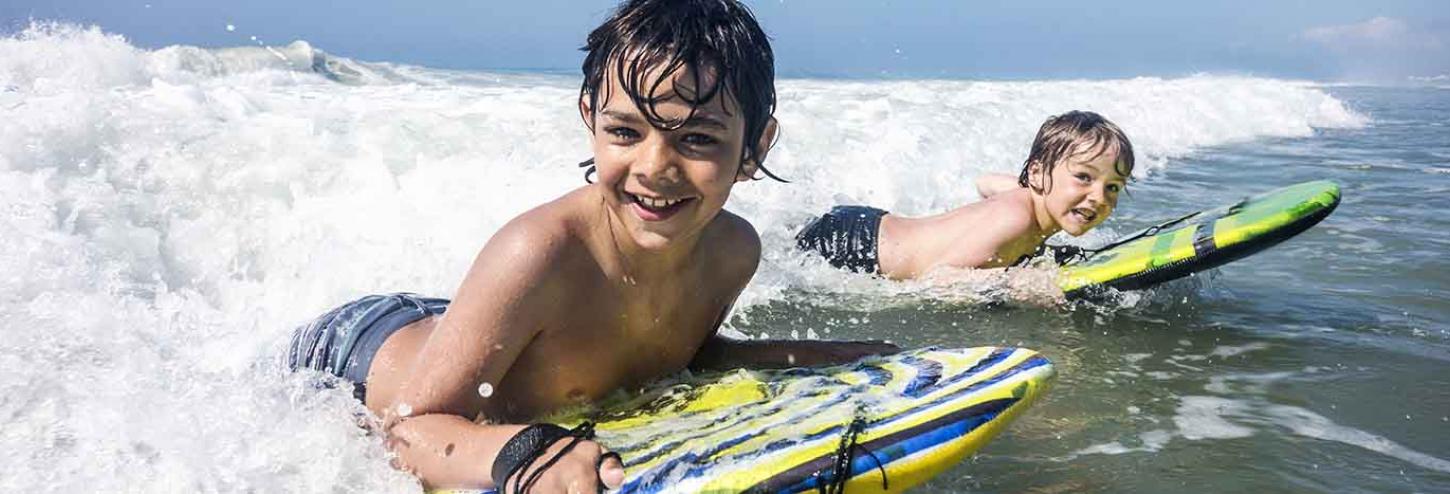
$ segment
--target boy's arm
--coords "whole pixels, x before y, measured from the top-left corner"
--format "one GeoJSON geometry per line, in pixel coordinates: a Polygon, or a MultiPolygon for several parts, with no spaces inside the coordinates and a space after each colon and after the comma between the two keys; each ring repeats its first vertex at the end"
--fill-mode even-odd
{"type": "MultiPolygon", "coordinates": [[[[428,488],[451,487],[495,487],[491,469],[501,448],[525,426],[521,425],[482,425],[473,422],[488,400],[478,392],[481,383],[498,384],[541,327],[549,304],[537,302],[550,299],[550,284],[545,281],[557,254],[544,247],[562,244],[546,225],[542,228],[521,217],[500,230],[480,252],[450,306],[422,346],[411,370],[403,380],[393,403],[386,405],[381,414],[392,446],[402,467],[414,473],[428,488]]],[[[616,487],[624,476],[621,468],[598,469],[601,448],[595,443],[585,440],[544,472],[535,488],[540,492],[562,491],[569,483],[592,485],[603,475],[616,487]]],[[[538,468],[568,441],[556,441],[533,466],[538,468]]]]}
{"type": "Polygon", "coordinates": [[[746,367],[751,368],[782,368],[840,364],[850,362],[871,355],[887,355],[901,352],[900,348],[890,343],[879,341],[772,340],[741,340],[723,337],[717,334],[705,342],[689,366],[696,370],[721,370],[746,367]]]}
{"type": "MultiPolygon", "coordinates": [[[[400,422],[389,430],[387,444],[397,454],[400,465],[422,481],[426,489],[455,488],[473,489],[494,487],[500,493],[506,490],[497,487],[491,479],[492,468],[501,447],[527,426],[521,425],[481,425],[461,416],[445,414],[427,414],[400,422]]],[[[612,462],[601,465],[599,460],[604,451],[600,445],[592,441],[580,441],[557,462],[547,468],[530,492],[564,492],[572,485],[596,485],[600,481],[614,489],[623,484],[624,472],[621,465],[612,462]]],[[[564,439],[553,442],[526,471],[512,478],[519,479],[526,478],[561,451],[571,441],[564,439]]],[[[509,482],[510,490],[517,484],[509,482]]]]}
{"type": "Polygon", "coordinates": [[[974,182],[977,190],[980,197],[984,199],[1005,191],[1011,190],[1021,187],[1017,181],[1018,177],[1006,174],[998,173],[989,173],[977,177],[974,182]]]}

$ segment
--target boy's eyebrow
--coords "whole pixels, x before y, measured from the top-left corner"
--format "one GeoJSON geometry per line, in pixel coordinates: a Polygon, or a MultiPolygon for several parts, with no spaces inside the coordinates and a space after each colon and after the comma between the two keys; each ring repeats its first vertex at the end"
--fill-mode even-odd
{"type": "MultiPolygon", "coordinates": [[[[718,117],[703,110],[699,110],[682,126],[701,127],[699,126],[716,128],[720,130],[728,130],[728,126],[718,117]]],[[[628,113],[621,111],[609,109],[600,110],[601,115],[628,123],[633,123],[637,124],[641,122],[641,117],[634,113],[628,113]]]]}
{"type": "MultiPolygon", "coordinates": [[[[1070,162],[1066,164],[1069,169],[1076,168],[1092,172],[1094,175],[1105,173],[1102,171],[1082,163],[1072,163],[1070,162]]],[[[1129,180],[1130,177],[1124,176],[1114,169],[1106,174],[1110,175],[1109,181],[1117,181],[1126,184],[1129,180]]]]}
{"type": "Polygon", "coordinates": [[[637,115],[609,109],[600,110],[600,115],[629,123],[636,123],[640,121],[640,119],[637,115]]]}

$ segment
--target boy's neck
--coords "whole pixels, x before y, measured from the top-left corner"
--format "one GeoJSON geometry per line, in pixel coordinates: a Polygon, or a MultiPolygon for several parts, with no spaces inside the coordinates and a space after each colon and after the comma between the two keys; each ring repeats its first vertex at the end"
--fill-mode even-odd
{"type": "Polygon", "coordinates": [[[616,217],[614,211],[600,202],[601,226],[595,229],[596,239],[595,244],[601,247],[601,266],[608,278],[627,283],[655,279],[677,273],[686,265],[700,238],[700,232],[690,236],[674,239],[666,249],[646,249],[637,244],[625,228],[621,218],[616,217]]]}
{"type": "Polygon", "coordinates": [[[1034,192],[1030,195],[1033,208],[1033,222],[1034,230],[1033,234],[1037,236],[1036,242],[1040,243],[1060,231],[1061,227],[1052,217],[1047,209],[1043,195],[1034,192]]]}

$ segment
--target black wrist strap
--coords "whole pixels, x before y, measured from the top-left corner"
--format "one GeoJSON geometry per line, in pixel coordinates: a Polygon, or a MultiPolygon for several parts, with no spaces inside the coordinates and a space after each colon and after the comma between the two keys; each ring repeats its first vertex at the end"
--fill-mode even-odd
{"type": "Polygon", "coordinates": [[[557,425],[544,423],[530,425],[516,434],[500,449],[492,466],[491,473],[496,492],[503,494],[507,492],[506,487],[508,480],[517,479],[513,492],[518,493],[526,492],[544,472],[572,449],[579,441],[594,438],[593,423],[586,422],[572,430],[566,429],[557,425]],[[566,436],[575,438],[566,447],[534,472],[526,479],[522,478],[524,471],[542,456],[549,446],[566,436]]]}
{"type": "Polygon", "coordinates": [[[559,439],[568,435],[568,430],[553,424],[532,424],[517,433],[500,449],[492,466],[491,473],[497,492],[505,493],[505,482],[518,471],[541,455],[545,449],[559,439]]]}

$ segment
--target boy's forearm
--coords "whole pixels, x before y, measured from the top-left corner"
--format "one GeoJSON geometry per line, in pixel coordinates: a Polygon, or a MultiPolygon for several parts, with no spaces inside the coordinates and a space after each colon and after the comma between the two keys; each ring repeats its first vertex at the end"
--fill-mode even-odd
{"type": "Polygon", "coordinates": [[[738,368],[784,368],[839,364],[854,361],[866,356],[896,353],[901,349],[889,343],[874,341],[771,340],[739,340],[714,336],[697,354],[690,367],[697,370],[722,370],[738,368]]]}
{"type": "Polygon", "coordinates": [[[479,425],[459,416],[446,414],[430,414],[410,418],[399,422],[390,429],[388,442],[402,467],[417,476],[427,489],[446,488],[492,488],[491,469],[498,452],[504,444],[524,427],[520,425],[479,425]]]}
{"type": "Polygon", "coordinates": [[[1005,191],[1014,189],[1020,185],[1017,182],[1017,177],[1010,175],[998,173],[993,173],[984,175],[978,177],[975,182],[979,196],[984,199],[1005,191]]]}

